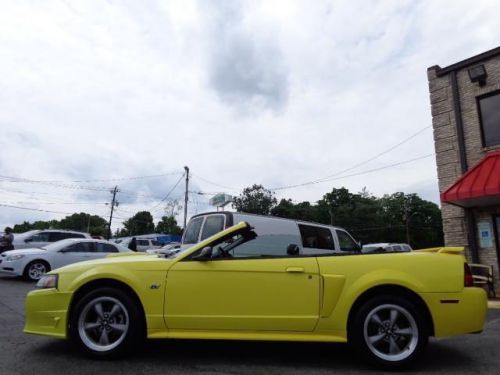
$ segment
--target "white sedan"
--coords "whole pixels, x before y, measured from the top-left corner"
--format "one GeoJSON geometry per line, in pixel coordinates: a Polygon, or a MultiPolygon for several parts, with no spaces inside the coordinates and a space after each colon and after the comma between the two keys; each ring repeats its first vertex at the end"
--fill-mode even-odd
{"type": "Polygon", "coordinates": [[[73,263],[105,257],[111,253],[130,252],[130,250],[120,245],[111,243],[103,240],[87,239],[73,239],[62,240],[39,248],[22,249],[6,251],[1,254],[0,259],[0,274],[15,276],[23,276],[25,279],[33,281],[40,279],[43,274],[51,270],[73,263]]]}

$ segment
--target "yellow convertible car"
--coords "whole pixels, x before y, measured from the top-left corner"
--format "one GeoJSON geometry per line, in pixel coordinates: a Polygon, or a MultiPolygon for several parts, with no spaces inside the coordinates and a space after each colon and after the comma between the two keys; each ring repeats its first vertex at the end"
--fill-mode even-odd
{"type": "MultiPolygon", "coordinates": [[[[329,253],[324,249],[316,254],[311,246],[304,253],[305,244],[290,244],[284,248],[280,245],[291,238],[282,224],[266,235],[257,235],[249,223],[241,222],[187,249],[165,255],[127,254],[109,256],[105,259],[77,263],[49,272],[37,284],[38,288],[27,295],[25,332],[70,340],[85,353],[95,357],[114,357],[125,354],[144,339],[205,339],[349,342],[367,361],[392,368],[405,366],[415,361],[422,353],[430,336],[438,337],[479,332],[483,329],[487,307],[486,295],[483,290],[472,286],[472,278],[460,248],[439,248],[407,253],[363,254],[357,248],[337,248],[341,238],[322,237],[324,241],[331,239],[335,245],[329,253]]],[[[300,230],[310,236],[332,227],[309,229],[300,230]]]]}

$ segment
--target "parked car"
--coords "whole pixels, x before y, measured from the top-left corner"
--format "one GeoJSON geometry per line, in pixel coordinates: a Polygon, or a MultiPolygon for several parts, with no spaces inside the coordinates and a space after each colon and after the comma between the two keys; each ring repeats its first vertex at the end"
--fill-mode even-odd
{"type": "Polygon", "coordinates": [[[22,276],[27,280],[34,281],[39,280],[46,272],[72,263],[106,257],[109,253],[130,252],[130,250],[119,245],[107,242],[109,241],[89,239],[65,239],[39,248],[23,249],[6,251],[0,255],[0,274],[15,276],[22,276]]]}
{"type": "Polygon", "coordinates": [[[155,239],[147,238],[136,238],[137,250],[138,251],[144,252],[149,249],[158,249],[162,247],[160,243],[155,239]]]}
{"type": "Polygon", "coordinates": [[[151,254],[171,254],[172,252],[176,252],[191,246],[187,245],[183,245],[179,242],[172,242],[172,243],[165,245],[160,248],[150,249],[146,250],[146,253],[151,254]]]}
{"type": "Polygon", "coordinates": [[[182,246],[195,244],[239,222],[246,222],[255,228],[258,233],[272,233],[276,241],[280,239],[285,242],[297,244],[301,253],[306,254],[312,252],[316,253],[321,252],[328,254],[333,250],[337,252],[354,251],[359,252],[361,248],[347,231],[341,228],[310,222],[293,220],[272,216],[266,216],[236,212],[210,212],[198,214],[192,217],[187,225],[182,238],[182,246]],[[285,235],[281,233],[284,231],[289,234],[285,235]]]}
{"type": "Polygon", "coordinates": [[[134,238],[136,239],[136,251],[143,252],[150,249],[158,249],[162,247],[162,246],[156,239],[152,238],[145,238],[138,236],[133,236],[135,237],[130,237],[114,239],[113,242],[114,242],[121,245],[125,247],[128,247],[131,240],[134,238]]]}
{"type": "Polygon", "coordinates": [[[33,230],[26,232],[18,234],[14,232],[14,242],[13,240],[14,249],[35,248],[41,247],[49,244],[55,242],[65,239],[72,238],[91,238],[90,234],[76,231],[64,230],[49,229],[47,230],[33,230]]]}
{"type": "Polygon", "coordinates": [[[187,249],[168,256],[136,254],[74,264],[48,273],[37,283],[38,289],[27,294],[24,332],[69,339],[85,354],[100,358],[121,356],[135,351],[143,338],[171,338],[349,342],[370,362],[392,368],[402,367],[416,361],[423,352],[429,336],[441,337],[482,331],[487,309],[486,293],[481,288],[473,287],[472,277],[462,254],[464,248],[441,248],[404,253],[389,253],[374,257],[362,255],[355,241],[341,228],[306,224],[294,220],[260,217],[252,225],[242,222],[214,235],[187,249]]]}
{"type": "Polygon", "coordinates": [[[413,250],[410,245],[403,243],[373,243],[367,244],[362,246],[362,253],[375,253],[396,252],[408,252],[413,250]]]}

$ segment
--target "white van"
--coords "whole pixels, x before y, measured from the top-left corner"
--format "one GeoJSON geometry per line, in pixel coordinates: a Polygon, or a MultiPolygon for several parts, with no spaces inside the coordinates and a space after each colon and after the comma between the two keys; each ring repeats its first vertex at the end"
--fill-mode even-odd
{"type": "MultiPolygon", "coordinates": [[[[231,226],[243,221],[253,226],[260,240],[249,242],[261,248],[264,246],[295,255],[319,254],[344,253],[361,253],[361,247],[345,229],[316,223],[270,216],[266,216],[235,212],[210,212],[193,216],[190,220],[182,237],[182,248],[199,242],[231,226]]],[[[247,251],[252,252],[251,247],[247,251]]]]}
{"type": "Polygon", "coordinates": [[[34,248],[38,248],[64,239],[73,238],[83,239],[84,238],[90,239],[91,238],[90,234],[76,231],[52,229],[45,230],[33,230],[18,234],[14,232],[14,239],[13,243],[14,249],[34,248]]]}

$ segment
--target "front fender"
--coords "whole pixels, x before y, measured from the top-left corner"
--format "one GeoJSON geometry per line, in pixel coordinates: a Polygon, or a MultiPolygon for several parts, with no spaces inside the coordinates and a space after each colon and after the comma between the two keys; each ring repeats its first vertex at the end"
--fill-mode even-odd
{"type": "MultiPolygon", "coordinates": [[[[95,266],[79,274],[67,275],[69,282],[66,287],[67,291],[72,293],[74,299],[75,293],[83,287],[91,283],[108,280],[113,280],[124,284],[132,290],[137,296],[142,306],[145,313],[145,317],[148,330],[148,335],[152,333],[165,330],[166,328],[163,316],[164,300],[164,295],[166,280],[166,271],[142,270],[135,270],[132,272],[127,268],[116,265],[110,269],[109,266],[95,266]]],[[[65,274],[60,274],[60,284],[64,284],[65,280],[65,274]]]]}

